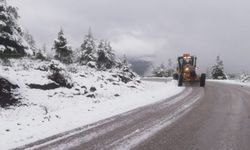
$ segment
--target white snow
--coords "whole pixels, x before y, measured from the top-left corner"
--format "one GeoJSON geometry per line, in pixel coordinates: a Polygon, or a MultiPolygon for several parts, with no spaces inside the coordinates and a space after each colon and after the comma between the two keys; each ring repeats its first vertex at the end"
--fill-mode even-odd
{"type": "Polygon", "coordinates": [[[6,50],[5,46],[0,44],[0,52],[4,52],[5,48],[6,50]]]}
{"type": "Polygon", "coordinates": [[[23,60],[15,60],[15,62],[11,61],[11,66],[0,66],[0,76],[7,78],[13,83],[17,84],[21,87],[19,91],[23,97],[22,103],[27,105],[16,107],[11,107],[11,109],[0,109],[0,145],[1,149],[9,149],[24,145],[44,138],[82,126],[129,111],[130,110],[159,101],[179,93],[185,88],[177,88],[175,81],[161,82],[156,82],[144,81],[140,84],[135,81],[125,84],[114,77],[115,71],[109,72],[104,72],[96,71],[87,67],[75,66],[66,67],[66,69],[70,70],[75,67],[77,68],[75,73],[70,73],[74,86],[72,89],[60,88],[53,90],[49,90],[45,91],[41,90],[28,88],[27,84],[35,83],[38,84],[45,84],[53,82],[46,77],[51,73],[48,71],[43,71],[36,69],[48,65],[48,62],[44,62],[25,60],[23,60]],[[96,96],[96,98],[87,98],[83,93],[86,91],[85,86],[88,92],[96,96]],[[97,90],[93,92],[88,91],[91,87],[95,87],[97,90]]]}
{"type": "MultiPolygon", "coordinates": [[[[170,125],[177,120],[183,116],[191,110],[196,102],[201,98],[204,93],[202,92],[198,95],[188,103],[179,108],[179,109],[169,116],[157,122],[156,120],[155,125],[147,129],[142,132],[138,131],[140,133],[133,133],[127,137],[125,137],[117,142],[117,141],[114,143],[112,144],[117,145],[117,147],[113,149],[115,149],[124,150],[131,149],[147,139],[151,137],[164,128],[165,128],[170,125]]],[[[179,101],[179,98],[181,99],[184,98],[177,97],[178,98],[174,101],[179,101]]],[[[190,92],[192,91],[191,89],[190,92]]]]}
{"type": "Polygon", "coordinates": [[[250,82],[242,82],[239,80],[208,80],[214,82],[218,82],[230,84],[234,84],[246,86],[250,86],[250,82]]]}
{"type": "Polygon", "coordinates": [[[6,26],[6,23],[1,20],[0,21],[0,26],[6,26]]]}
{"type": "Polygon", "coordinates": [[[14,50],[15,52],[15,48],[8,46],[7,47],[8,49],[13,52],[14,50]]]}

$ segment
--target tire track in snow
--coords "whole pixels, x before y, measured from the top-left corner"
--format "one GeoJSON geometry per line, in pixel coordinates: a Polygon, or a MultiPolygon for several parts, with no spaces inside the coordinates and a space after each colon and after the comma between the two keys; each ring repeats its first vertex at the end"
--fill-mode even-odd
{"type": "Polygon", "coordinates": [[[187,113],[198,100],[202,97],[204,93],[203,88],[192,88],[188,88],[182,93],[162,101],[146,106],[141,107],[123,114],[115,116],[111,118],[86,126],[51,137],[50,138],[33,143],[20,148],[21,149],[31,149],[29,150],[38,149],[92,149],[128,149],[132,148],[138,144],[162,129],[170,125],[178,119],[187,113]]]}
{"type": "Polygon", "coordinates": [[[183,116],[189,111],[190,111],[195,103],[201,98],[204,93],[200,93],[202,94],[198,95],[192,100],[189,103],[185,104],[182,106],[172,114],[166,118],[161,119],[163,120],[158,120],[153,123],[155,125],[148,128],[144,128],[142,131],[139,129],[132,133],[117,141],[116,141],[109,146],[108,146],[104,149],[110,149],[119,150],[117,149],[124,150],[131,149],[135,146],[139,144],[155,134],[156,133],[160,131],[161,129],[165,128],[170,125],[177,120],[183,116]]]}

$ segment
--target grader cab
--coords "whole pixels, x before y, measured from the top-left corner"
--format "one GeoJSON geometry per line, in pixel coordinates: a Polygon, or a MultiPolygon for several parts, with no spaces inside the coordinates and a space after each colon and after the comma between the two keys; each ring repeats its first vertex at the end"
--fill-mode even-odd
{"type": "Polygon", "coordinates": [[[179,57],[178,58],[178,64],[176,72],[174,75],[174,79],[177,80],[178,80],[178,86],[182,86],[184,82],[194,83],[195,82],[199,82],[201,87],[203,87],[205,86],[206,74],[202,73],[199,77],[197,74],[197,70],[196,72],[197,66],[196,68],[197,57],[193,56],[192,56],[189,54],[183,54],[183,56],[179,57]]]}

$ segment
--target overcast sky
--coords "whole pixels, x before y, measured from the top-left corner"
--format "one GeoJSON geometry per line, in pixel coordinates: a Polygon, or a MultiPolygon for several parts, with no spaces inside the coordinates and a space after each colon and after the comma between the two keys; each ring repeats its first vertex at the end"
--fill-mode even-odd
{"type": "Polygon", "coordinates": [[[158,62],[165,61],[169,58],[175,58],[185,52],[190,52],[198,56],[200,67],[204,68],[214,63],[216,55],[220,55],[224,62],[227,71],[235,71],[239,72],[245,70],[250,71],[250,0],[8,0],[14,5],[19,7],[19,12],[21,17],[20,21],[23,27],[28,29],[34,36],[39,46],[46,42],[50,47],[61,26],[63,28],[68,39],[73,47],[79,47],[90,26],[97,39],[109,39],[116,50],[118,54],[125,54],[129,56],[141,57],[145,55],[151,56],[155,56],[158,62]]]}

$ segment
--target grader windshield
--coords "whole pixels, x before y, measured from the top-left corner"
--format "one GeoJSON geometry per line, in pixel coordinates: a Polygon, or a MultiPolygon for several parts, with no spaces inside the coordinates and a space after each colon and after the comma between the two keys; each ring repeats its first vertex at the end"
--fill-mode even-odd
{"type": "Polygon", "coordinates": [[[183,68],[183,66],[187,65],[191,65],[195,67],[196,67],[196,57],[192,56],[182,56],[184,57],[179,57],[178,60],[179,68],[183,68]]]}

